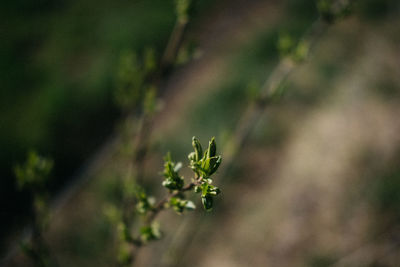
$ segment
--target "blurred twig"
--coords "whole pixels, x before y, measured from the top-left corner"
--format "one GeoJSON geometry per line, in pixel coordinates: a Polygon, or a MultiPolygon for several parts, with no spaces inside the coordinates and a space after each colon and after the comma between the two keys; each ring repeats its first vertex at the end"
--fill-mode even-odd
{"type": "MultiPolygon", "coordinates": [[[[148,84],[149,88],[155,88],[155,99],[160,94],[159,89],[162,84],[163,78],[174,65],[183,40],[186,29],[189,22],[189,16],[188,12],[191,5],[195,0],[186,0],[184,1],[176,1],[176,10],[177,14],[176,21],[158,68],[150,77],[148,84]]],[[[150,147],[150,142],[153,125],[156,112],[149,112],[142,110],[138,118],[135,120],[139,125],[134,137],[133,152],[132,159],[129,164],[126,179],[134,179],[133,183],[142,184],[144,173],[144,163],[150,147]]],[[[134,200],[129,196],[123,200],[122,206],[123,218],[123,223],[127,229],[131,228],[133,223],[132,208],[134,200]]],[[[129,239],[131,246],[130,266],[134,264],[136,256],[139,250],[143,245],[140,239],[132,237],[129,239]]],[[[171,195],[158,203],[155,210],[146,218],[146,225],[150,225],[154,220],[160,211],[164,209],[164,204],[175,195],[171,195]]],[[[185,187],[183,191],[187,191],[193,188],[196,183],[192,183],[185,187]]]]}
{"type": "MultiPolygon", "coordinates": [[[[67,185],[65,190],[54,200],[51,206],[51,213],[55,214],[62,210],[64,206],[89,180],[106,162],[108,162],[121,142],[120,133],[114,133],[101,149],[100,148],[93,158],[85,164],[80,173],[71,183],[67,185]]],[[[143,167],[146,155],[149,149],[149,140],[151,136],[153,121],[155,114],[153,113],[140,112],[139,116],[132,115],[136,112],[132,111],[126,119],[139,125],[134,137],[134,150],[131,162],[128,168],[133,176],[138,180],[142,180],[143,174],[143,167]]],[[[157,89],[162,86],[163,79],[168,72],[174,65],[186,31],[189,21],[188,16],[184,18],[178,14],[176,21],[160,63],[159,67],[148,79],[148,83],[152,86],[157,89]]],[[[19,251],[19,245],[17,240],[10,247],[4,258],[0,259],[0,265],[6,264],[12,260],[19,251]]],[[[31,226],[27,226],[20,238],[25,239],[32,235],[37,236],[35,227],[31,226]]],[[[192,4],[196,0],[191,0],[192,4]]],[[[156,93],[158,95],[158,89],[156,93]]]]}
{"type": "MultiPolygon", "coordinates": [[[[160,67],[151,78],[150,85],[157,89],[156,95],[158,95],[163,76],[167,73],[174,64],[179,50],[180,49],[189,20],[189,18],[183,19],[178,15],[176,21],[163,55],[160,63],[160,67]]],[[[141,182],[143,175],[143,164],[149,148],[149,142],[153,126],[154,117],[155,113],[150,113],[142,112],[140,118],[138,119],[139,127],[138,131],[135,136],[133,162],[132,161],[133,167],[136,171],[136,178],[137,182],[141,182]]]]}
{"type": "MultiPolygon", "coordinates": [[[[306,51],[303,51],[302,58],[283,57],[263,84],[258,96],[248,107],[239,120],[230,138],[223,149],[224,162],[219,170],[220,183],[226,184],[230,177],[228,173],[239,152],[245,144],[249,136],[261,119],[266,108],[268,108],[279,90],[290,74],[304,62],[309,59],[316,44],[334,21],[334,17],[327,16],[321,12],[319,17],[310,27],[299,41],[299,44],[306,44],[306,51]]],[[[196,219],[195,223],[193,217],[189,217],[184,219],[176,232],[176,235],[172,237],[171,242],[168,247],[171,248],[163,255],[161,265],[164,266],[176,266],[180,264],[175,260],[180,260],[184,259],[182,251],[187,251],[190,247],[200,235],[200,231],[202,221],[196,219]],[[167,253],[175,255],[181,255],[175,259],[168,258],[167,253]]],[[[330,15],[339,14],[348,7],[355,1],[351,0],[337,0],[332,3],[330,15]]]]}

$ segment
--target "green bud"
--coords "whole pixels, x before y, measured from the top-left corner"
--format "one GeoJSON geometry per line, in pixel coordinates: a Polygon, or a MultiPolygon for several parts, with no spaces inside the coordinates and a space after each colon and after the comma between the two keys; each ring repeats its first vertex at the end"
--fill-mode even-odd
{"type": "Polygon", "coordinates": [[[196,137],[193,137],[192,140],[192,145],[195,151],[194,150],[195,154],[195,161],[199,161],[202,157],[203,152],[202,147],[200,143],[196,137]]]}
{"type": "Polygon", "coordinates": [[[214,186],[209,190],[208,194],[212,196],[215,196],[219,194],[220,193],[220,189],[218,187],[214,187],[214,186]]]}
{"type": "Polygon", "coordinates": [[[213,202],[213,198],[211,196],[205,195],[207,196],[201,197],[203,206],[206,211],[210,211],[212,210],[213,202]]]}
{"type": "Polygon", "coordinates": [[[171,178],[166,178],[162,183],[163,186],[171,190],[178,190],[182,189],[182,188],[184,184],[184,180],[181,178],[175,180],[171,178]]]}
{"type": "Polygon", "coordinates": [[[149,197],[143,189],[139,188],[138,187],[136,194],[137,203],[136,206],[136,211],[140,214],[146,214],[146,213],[154,208],[155,200],[153,197],[149,197]]]}
{"type": "Polygon", "coordinates": [[[168,153],[166,157],[163,159],[165,160],[164,167],[163,175],[165,176],[165,180],[162,183],[163,186],[171,190],[179,190],[183,187],[184,183],[184,179],[179,175],[178,171],[181,169],[182,165],[181,163],[176,163],[172,162],[170,154],[168,153]]]}
{"type": "Polygon", "coordinates": [[[201,168],[205,175],[208,176],[208,172],[210,164],[210,160],[209,158],[207,159],[203,159],[202,163],[201,168]]]}
{"type": "Polygon", "coordinates": [[[222,157],[221,156],[219,156],[217,157],[211,158],[216,160],[215,161],[213,160],[209,174],[210,175],[211,175],[216,172],[220,165],[222,161],[222,157]]]}
{"type": "Polygon", "coordinates": [[[202,197],[209,196],[215,196],[219,194],[220,193],[220,189],[219,188],[208,183],[204,183],[201,185],[202,193],[202,197]]]}
{"type": "Polygon", "coordinates": [[[216,144],[214,136],[210,141],[209,143],[208,152],[208,157],[210,157],[210,158],[215,156],[216,154],[216,144]]]}
{"type": "Polygon", "coordinates": [[[191,201],[182,199],[178,197],[172,197],[169,202],[169,205],[179,214],[180,214],[185,210],[193,210],[196,208],[194,203],[191,201]]]}
{"type": "Polygon", "coordinates": [[[209,151],[208,148],[205,152],[202,160],[208,159],[209,158],[208,155],[209,151]]]}
{"type": "Polygon", "coordinates": [[[202,170],[207,177],[211,175],[216,172],[222,160],[221,156],[210,157],[212,158],[203,159],[203,161],[201,167],[202,170]]]}
{"type": "Polygon", "coordinates": [[[140,235],[141,239],[143,242],[147,242],[153,240],[157,240],[161,238],[161,233],[159,228],[159,224],[155,223],[154,223],[150,226],[144,226],[140,228],[140,235]]]}

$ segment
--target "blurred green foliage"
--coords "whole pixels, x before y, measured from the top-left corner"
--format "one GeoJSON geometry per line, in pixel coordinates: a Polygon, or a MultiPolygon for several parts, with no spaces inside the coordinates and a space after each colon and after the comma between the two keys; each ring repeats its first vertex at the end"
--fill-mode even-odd
{"type": "MultiPolygon", "coordinates": [[[[0,12],[2,40],[0,44],[0,123],[1,127],[0,136],[0,194],[5,205],[1,212],[2,219],[0,231],[6,230],[11,224],[15,225],[26,206],[27,197],[16,192],[12,170],[13,163],[23,160],[26,150],[34,148],[51,155],[57,163],[50,186],[51,191],[60,189],[83,164],[113,130],[113,125],[121,111],[114,105],[113,96],[120,54],[124,51],[146,51],[143,61],[146,70],[154,68],[154,56],[162,51],[169,37],[175,19],[174,2],[161,0],[115,1],[62,1],[50,0],[30,1],[22,0],[18,1],[4,0],[0,12]],[[150,45],[154,50],[145,50],[150,45]]],[[[146,110],[151,113],[155,109],[151,87],[146,95],[146,110]]],[[[204,7],[203,3],[197,6],[200,10],[204,7]]]]}
{"type": "Polygon", "coordinates": [[[47,183],[50,172],[53,166],[53,161],[40,156],[32,151],[28,153],[28,157],[26,163],[23,165],[17,165],[15,168],[15,173],[19,189],[29,188],[27,189],[34,188],[42,188],[47,183]]]}
{"type": "MultiPolygon", "coordinates": [[[[121,1],[109,2],[79,1],[59,2],[50,0],[30,1],[15,1],[7,0],[2,2],[1,19],[5,26],[1,28],[4,37],[0,45],[0,79],[2,86],[0,93],[0,120],[1,124],[0,139],[0,164],[2,175],[1,190],[5,192],[10,187],[11,165],[23,157],[27,148],[35,147],[55,156],[57,178],[68,177],[84,161],[112,130],[113,121],[118,117],[118,110],[113,103],[113,91],[118,80],[119,58],[126,51],[144,51],[144,47],[152,46],[154,53],[159,54],[167,40],[174,21],[173,1],[157,0],[121,1]]],[[[179,135],[172,134],[162,146],[171,147],[173,154],[181,154],[189,146],[181,142],[182,138],[192,136],[194,131],[201,137],[213,135],[224,136],[234,126],[248,102],[244,100],[253,98],[279,58],[279,51],[276,45],[280,35],[286,33],[295,41],[318,15],[315,1],[299,0],[285,1],[286,9],[278,26],[261,33],[228,59],[231,67],[223,82],[209,96],[198,99],[184,120],[186,124],[179,135]]],[[[103,251],[111,231],[101,216],[95,216],[83,226],[79,233],[72,231],[60,250],[74,248],[68,252],[80,260],[96,258],[103,251]],[[99,240],[93,245],[92,239],[99,240]]],[[[313,104],[330,90],[330,83],[341,71],[346,60],[327,58],[317,63],[318,71],[327,87],[321,88],[306,88],[290,83],[286,85],[292,87],[286,98],[301,104],[313,104]]],[[[399,184],[398,172],[394,171],[376,185],[376,200],[379,206],[397,214],[399,199],[395,193],[399,184]]],[[[357,11],[362,19],[373,20],[394,14],[395,6],[399,6],[396,0],[368,0],[360,2],[357,11]]],[[[268,126],[253,134],[260,140],[267,143],[283,139],[286,130],[280,128],[279,118],[273,118],[267,122],[268,126]]],[[[108,182],[102,189],[109,198],[121,198],[119,184],[110,189],[108,182]]],[[[151,113],[155,108],[151,89],[146,96],[149,100],[145,105],[151,113]]],[[[323,266],[328,260],[316,259],[309,263],[313,266],[323,266]]],[[[1,212],[6,224],[11,214],[7,208],[1,212]]],[[[386,84],[389,98],[396,89],[386,84]]],[[[180,201],[175,201],[172,206],[180,208],[180,201]]],[[[121,76],[131,77],[129,71],[121,76]]],[[[143,60],[145,66],[152,67],[143,60]]]]}
{"type": "Polygon", "coordinates": [[[21,248],[25,255],[29,257],[34,265],[42,267],[49,266],[51,261],[49,255],[48,249],[42,237],[44,232],[47,228],[50,217],[48,193],[46,184],[48,184],[49,176],[53,166],[53,161],[40,156],[36,153],[32,151],[28,155],[26,162],[22,165],[17,165],[15,168],[15,174],[19,189],[28,190],[32,197],[31,205],[32,213],[32,217],[31,222],[32,232],[27,240],[22,241],[21,248]]]}

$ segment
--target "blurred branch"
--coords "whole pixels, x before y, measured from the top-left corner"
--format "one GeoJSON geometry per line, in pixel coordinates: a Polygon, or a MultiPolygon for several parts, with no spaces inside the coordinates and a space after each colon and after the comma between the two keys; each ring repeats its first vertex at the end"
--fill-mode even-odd
{"type": "MultiPolygon", "coordinates": [[[[298,46],[303,45],[300,56],[296,55],[296,57],[290,56],[282,57],[277,65],[263,84],[257,98],[248,107],[239,120],[230,138],[223,149],[224,163],[220,169],[220,181],[225,184],[229,178],[228,172],[239,153],[247,141],[249,136],[261,119],[265,111],[276,98],[278,92],[291,73],[303,63],[309,59],[317,43],[330,26],[338,19],[348,14],[348,10],[355,0],[341,0],[333,1],[321,0],[317,3],[324,2],[330,2],[328,7],[324,6],[325,10],[320,10],[320,16],[310,27],[299,40],[298,46]]],[[[170,249],[165,253],[162,259],[166,259],[166,253],[176,254],[188,249],[200,235],[200,226],[202,221],[196,220],[196,224],[191,218],[185,218],[169,245],[170,249]]],[[[162,266],[175,266],[180,264],[172,259],[161,262],[162,266]]],[[[184,257],[176,257],[181,260],[184,257]]]]}
{"type": "MultiPolygon", "coordinates": [[[[190,6],[196,1],[193,0],[181,0],[176,2],[176,11],[177,15],[174,27],[172,31],[161,60],[159,69],[154,74],[151,78],[150,86],[156,89],[156,96],[158,96],[163,76],[166,74],[175,63],[179,50],[181,47],[186,29],[189,22],[189,16],[188,14],[190,6]]],[[[149,142],[153,126],[155,114],[153,113],[142,112],[141,116],[138,120],[139,124],[139,128],[136,134],[134,145],[135,149],[133,159],[133,165],[137,172],[136,181],[141,182],[143,175],[143,164],[149,148],[149,142]]]]}
{"type": "MultiPolygon", "coordinates": [[[[184,192],[190,191],[196,186],[200,185],[203,177],[200,177],[192,180],[195,180],[178,191],[171,192],[165,197],[156,204],[145,217],[145,227],[150,227],[154,224],[155,220],[160,213],[166,209],[167,205],[170,201],[173,198],[181,196],[184,192]]],[[[127,242],[131,244],[132,248],[131,253],[132,259],[130,265],[134,266],[135,260],[140,248],[146,244],[140,237],[133,237],[128,239],[127,238],[127,242]]]]}
{"type": "MultiPolygon", "coordinates": [[[[177,55],[182,43],[185,31],[187,27],[189,20],[187,15],[183,20],[182,15],[178,15],[176,21],[168,42],[160,63],[160,68],[157,72],[153,77],[152,85],[158,90],[163,76],[174,64],[176,60],[177,55]]],[[[149,139],[153,126],[154,114],[148,115],[150,114],[143,113],[142,117],[139,120],[139,130],[136,136],[135,143],[135,148],[134,163],[133,163],[136,168],[138,173],[137,177],[137,181],[140,181],[143,175],[142,171],[143,163],[145,159],[148,149],[149,143],[149,139]]]]}
{"type": "MultiPolygon", "coordinates": [[[[148,197],[144,191],[140,189],[136,189],[137,200],[136,211],[143,216],[144,222],[140,229],[140,233],[138,237],[133,237],[129,230],[131,225],[124,221],[122,227],[122,244],[130,243],[131,249],[129,257],[123,257],[120,263],[126,265],[132,265],[135,261],[136,255],[141,247],[150,241],[159,239],[161,236],[158,225],[155,221],[158,214],[162,211],[168,208],[173,208],[178,214],[182,214],[186,210],[193,210],[196,208],[193,202],[185,198],[184,193],[193,189],[195,193],[201,193],[201,198],[203,206],[206,211],[211,211],[213,204],[213,198],[220,193],[220,189],[212,184],[211,176],[216,172],[220,165],[222,159],[221,156],[216,154],[217,150],[215,139],[211,139],[207,149],[204,153],[201,145],[197,138],[193,137],[192,144],[194,151],[189,154],[190,167],[194,173],[194,176],[189,184],[185,186],[184,178],[179,174],[182,164],[173,162],[169,153],[165,158],[163,174],[165,178],[161,185],[168,189],[168,195],[154,205],[155,201],[148,197]]],[[[132,221],[127,222],[132,224],[132,221]]]]}
{"type": "MultiPolygon", "coordinates": [[[[176,0],[175,3],[177,17],[175,24],[157,70],[149,77],[147,87],[155,90],[152,101],[156,101],[159,94],[159,89],[162,83],[164,75],[174,66],[180,48],[183,41],[185,31],[189,22],[189,9],[195,0],[176,0]]],[[[130,161],[126,178],[127,180],[132,179],[131,183],[141,184],[143,182],[144,170],[144,163],[150,147],[150,141],[156,110],[146,110],[146,103],[143,103],[143,110],[141,110],[139,117],[135,120],[138,124],[138,128],[135,134],[134,139],[132,160],[130,161]]],[[[158,203],[152,211],[146,216],[145,225],[150,228],[159,213],[163,210],[171,198],[175,197],[184,192],[192,189],[200,180],[196,180],[180,190],[170,194],[158,203]]],[[[122,201],[123,224],[125,228],[129,230],[133,225],[134,219],[132,215],[132,205],[135,201],[131,196],[127,196],[122,201]]],[[[131,244],[131,250],[129,260],[124,264],[134,265],[135,259],[138,252],[144,243],[140,238],[129,237],[127,241],[131,244]]],[[[155,106],[155,103],[150,104],[155,106]]],[[[128,119],[132,117],[128,116],[128,119]]]]}
{"type": "MultiPolygon", "coordinates": [[[[250,134],[261,119],[264,112],[276,98],[277,93],[292,72],[309,59],[316,44],[334,21],[338,18],[342,17],[355,0],[339,0],[331,3],[330,10],[331,17],[327,18],[323,13],[320,13],[320,17],[315,21],[300,39],[297,45],[297,49],[301,46],[302,50],[300,55],[283,56],[277,65],[265,81],[260,91],[258,96],[253,103],[251,103],[240,119],[233,133],[224,150],[225,163],[220,170],[220,175],[222,179],[227,179],[227,174],[239,151],[242,149],[250,134]]],[[[318,2],[326,2],[326,0],[321,0],[318,2]]]]}
{"type": "Polygon", "coordinates": [[[188,19],[184,20],[177,18],[176,22],[168,43],[166,47],[165,52],[162,58],[161,63],[161,67],[165,70],[166,70],[171,66],[173,65],[177,56],[178,52],[183,40],[184,33],[187,27],[189,21],[188,19]]]}
{"type": "MultiPolygon", "coordinates": [[[[68,201],[75,195],[104,164],[110,160],[114,152],[121,142],[120,133],[114,133],[105,144],[95,155],[92,159],[84,164],[83,171],[79,174],[77,178],[71,179],[73,182],[67,185],[64,191],[60,193],[52,203],[50,207],[52,215],[58,213],[68,201]]],[[[175,63],[177,55],[181,46],[187,26],[189,22],[189,16],[182,13],[182,7],[177,14],[177,18],[173,29],[161,60],[159,69],[148,78],[148,83],[158,89],[161,85],[165,74],[172,68],[175,63]]],[[[134,138],[134,148],[133,158],[128,168],[130,172],[134,172],[139,181],[143,175],[143,164],[147,153],[149,149],[149,139],[151,135],[154,113],[141,112],[137,118],[132,110],[127,117],[128,120],[138,123],[138,128],[134,138]]],[[[16,238],[24,240],[32,237],[40,243],[43,236],[38,233],[37,227],[33,226],[27,226],[20,238],[16,238]]],[[[19,244],[17,239],[9,248],[4,258],[0,259],[0,265],[10,262],[17,254],[19,250],[19,244]]],[[[189,4],[186,8],[190,7],[190,3],[196,0],[189,1],[185,0],[189,4]]]]}
{"type": "Polygon", "coordinates": [[[51,171],[53,167],[53,160],[40,156],[32,150],[28,155],[26,162],[22,165],[17,165],[14,170],[18,187],[21,190],[28,190],[30,193],[32,198],[31,205],[32,212],[31,223],[31,231],[26,239],[21,242],[21,251],[32,260],[33,265],[39,267],[54,266],[58,265],[54,257],[51,257],[49,248],[43,236],[48,227],[48,221],[50,216],[49,209],[49,204],[48,183],[51,171]]]}

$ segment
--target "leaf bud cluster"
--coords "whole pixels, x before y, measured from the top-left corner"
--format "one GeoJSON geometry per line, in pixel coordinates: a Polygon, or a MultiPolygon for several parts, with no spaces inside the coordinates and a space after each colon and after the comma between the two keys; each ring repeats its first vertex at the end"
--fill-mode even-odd
{"type": "Polygon", "coordinates": [[[213,180],[209,177],[214,174],[220,166],[222,159],[221,155],[217,155],[217,148],[214,136],[210,141],[207,149],[203,155],[203,150],[201,145],[197,138],[193,137],[192,141],[192,145],[194,149],[194,152],[190,153],[188,157],[190,161],[190,166],[200,179],[198,179],[199,183],[194,189],[196,193],[201,193],[201,198],[203,206],[206,211],[211,211],[213,206],[213,198],[221,192],[218,187],[212,185],[213,180]]]}
{"type": "Polygon", "coordinates": [[[216,172],[220,165],[222,161],[222,157],[220,155],[216,155],[216,149],[217,149],[215,140],[214,136],[209,142],[208,150],[206,150],[203,155],[203,150],[201,145],[197,138],[193,137],[192,141],[192,145],[194,149],[194,152],[190,153],[188,157],[190,161],[190,166],[197,175],[205,179],[209,177],[216,172]]]}
{"type": "Polygon", "coordinates": [[[172,191],[173,190],[181,190],[184,185],[184,179],[178,173],[182,166],[182,163],[179,162],[177,163],[172,162],[171,157],[169,152],[164,159],[165,163],[164,164],[164,168],[163,175],[165,176],[165,180],[162,183],[162,185],[172,191]]]}
{"type": "Polygon", "coordinates": [[[21,189],[27,188],[34,189],[42,188],[46,183],[53,166],[53,161],[49,159],[39,156],[36,152],[31,151],[28,155],[27,161],[22,165],[17,165],[14,169],[17,181],[18,187],[21,189]]]}

